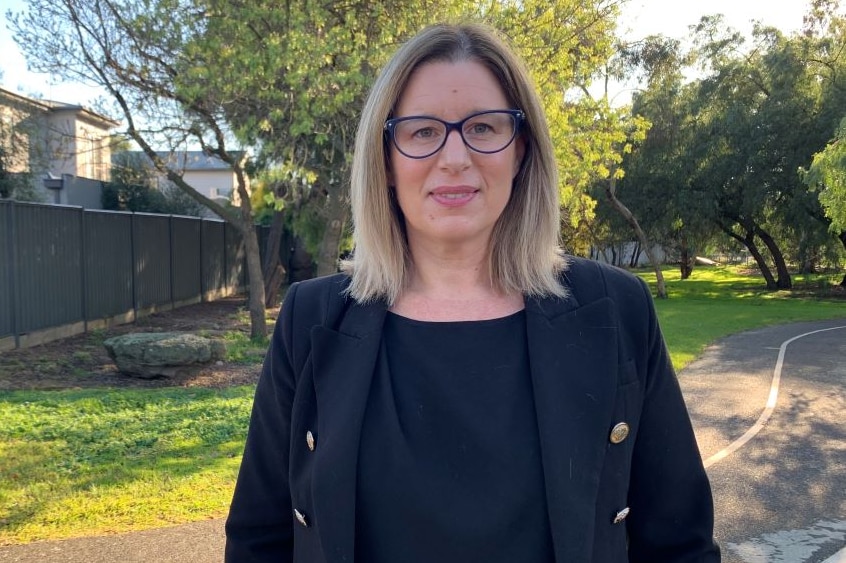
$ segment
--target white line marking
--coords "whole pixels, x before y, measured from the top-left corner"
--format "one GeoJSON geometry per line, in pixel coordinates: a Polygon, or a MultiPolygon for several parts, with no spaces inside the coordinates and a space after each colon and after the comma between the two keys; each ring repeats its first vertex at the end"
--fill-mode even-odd
{"type": "Polygon", "coordinates": [[[845,325],[812,331],[798,335],[783,342],[779,348],[779,353],[775,368],[768,399],[765,408],[753,426],[748,429],[744,434],[725,448],[714,454],[704,461],[704,467],[707,468],[730,455],[742,447],[763,429],[773,412],[777,402],[783,363],[787,347],[791,343],[806,336],[828,331],[846,328],[845,325]]]}

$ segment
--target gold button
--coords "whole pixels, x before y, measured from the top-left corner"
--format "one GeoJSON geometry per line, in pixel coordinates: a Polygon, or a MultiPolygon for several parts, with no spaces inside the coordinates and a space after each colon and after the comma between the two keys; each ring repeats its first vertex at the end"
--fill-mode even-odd
{"type": "Polygon", "coordinates": [[[313,433],[309,430],[306,434],[306,438],[307,446],[310,451],[314,451],[316,446],[315,439],[313,433]]]}
{"type": "Polygon", "coordinates": [[[618,444],[625,440],[629,434],[629,428],[628,424],[624,422],[620,422],[613,427],[610,434],[610,442],[614,444],[618,444]]]}
{"type": "Polygon", "coordinates": [[[307,527],[308,527],[308,523],[304,514],[298,510],[294,508],[294,514],[297,520],[302,526],[307,527]]]}
{"type": "Polygon", "coordinates": [[[615,516],[614,521],[613,519],[613,524],[617,524],[623,522],[621,521],[625,520],[628,515],[630,511],[630,507],[626,507],[618,512],[615,516]]]}

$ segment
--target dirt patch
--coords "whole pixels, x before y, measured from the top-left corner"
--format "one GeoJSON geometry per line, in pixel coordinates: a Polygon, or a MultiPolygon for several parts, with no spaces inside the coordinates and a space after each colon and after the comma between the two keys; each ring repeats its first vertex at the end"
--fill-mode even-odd
{"type": "MultiPolygon", "coordinates": [[[[0,353],[0,390],[89,388],[98,387],[136,388],[171,387],[222,387],[256,383],[261,363],[261,348],[243,360],[221,362],[202,369],[191,375],[147,380],[120,374],[101,343],[112,336],[134,332],[179,331],[199,333],[207,332],[249,335],[249,318],[244,297],[235,297],[181,308],[144,317],[134,323],[91,332],[29,348],[0,353]]],[[[277,311],[267,311],[268,318],[275,318],[277,311]]]]}

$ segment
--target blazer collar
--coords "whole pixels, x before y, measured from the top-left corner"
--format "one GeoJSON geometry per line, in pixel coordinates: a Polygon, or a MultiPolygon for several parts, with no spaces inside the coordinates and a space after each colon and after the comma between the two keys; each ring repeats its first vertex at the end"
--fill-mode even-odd
{"type": "MultiPolygon", "coordinates": [[[[582,307],[572,294],[566,299],[526,299],[526,313],[530,366],[542,454],[548,510],[557,561],[589,561],[595,520],[595,503],[612,410],[617,376],[617,334],[612,302],[606,298],[582,307]]],[[[321,326],[312,329],[312,352],[321,446],[316,454],[322,456],[313,474],[314,490],[321,492],[313,498],[316,521],[327,563],[349,562],[354,559],[355,499],[359,442],[364,413],[377,358],[387,306],[383,303],[360,305],[352,303],[345,312],[337,331],[321,326]]]]}

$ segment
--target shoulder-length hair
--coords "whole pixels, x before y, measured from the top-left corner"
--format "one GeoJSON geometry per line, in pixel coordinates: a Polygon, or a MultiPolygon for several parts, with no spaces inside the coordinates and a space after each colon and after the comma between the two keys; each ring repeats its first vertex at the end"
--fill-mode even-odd
{"type": "Polygon", "coordinates": [[[407,283],[412,264],[401,211],[387,184],[388,148],[384,128],[413,72],[425,63],[475,61],[487,67],[498,80],[510,104],[524,112],[525,118],[520,132],[525,144],[525,156],[513,184],[511,196],[492,233],[489,250],[489,273],[494,287],[504,293],[522,293],[528,296],[566,295],[557,275],[566,266],[560,247],[560,215],[557,168],[544,112],[526,68],[510,47],[491,29],[480,24],[440,25],[425,28],[400,48],[383,69],[374,84],[362,112],[356,138],[351,174],[351,202],[353,221],[354,255],[341,266],[352,277],[348,292],[360,303],[384,298],[389,305],[394,303],[407,283]]]}

